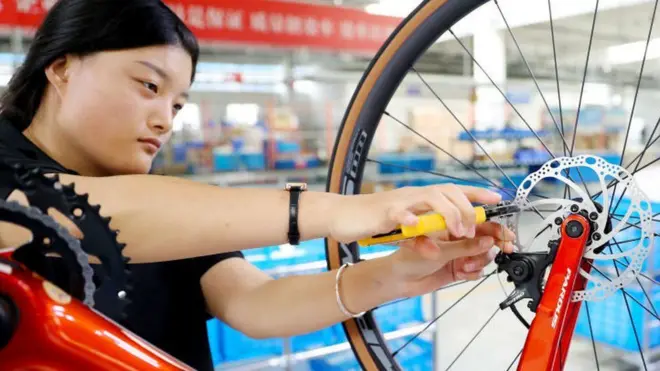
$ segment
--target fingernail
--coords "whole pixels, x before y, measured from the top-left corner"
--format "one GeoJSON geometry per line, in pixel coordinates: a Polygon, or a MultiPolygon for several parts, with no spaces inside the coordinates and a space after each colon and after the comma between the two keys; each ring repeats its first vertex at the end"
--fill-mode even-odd
{"type": "Polygon", "coordinates": [[[474,225],[469,228],[468,235],[469,238],[474,238],[476,235],[476,225],[475,227],[474,225]]]}
{"type": "Polygon", "coordinates": [[[496,256],[498,253],[497,249],[491,249],[488,254],[488,256],[489,260],[493,260],[496,256]]]}
{"type": "Polygon", "coordinates": [[[409,225],[413,225],[417,223],[418,219],[416,216],[412,215],[407,215],[404,220],[404,224],[409,225]]]}
{"type": "Polygon", "coordinates": [[[480,240],[480,246],[483,248],[491,247],[493,244],[493,240],[492,240],[489,238],[484,238],[480,240]]]}
{"type": "Polygon", "coordinates": [[[464,266],[464,271],[469,272],[471,272],[477,269],[477,267],[475,263],[466,263],[464,266]]]}
{"type": "Polygon", "coordinates": [[[466,279],[466,275],[462,272],[456,272],[455,277],[458,280],[464,280],[466,279]]]}
{"type": "Polygon", "coordinates": [[[457,237],[462,237],[466,235],[467,230],[463,224],[464,223],[459,223],[457,229],[457,237]]]}

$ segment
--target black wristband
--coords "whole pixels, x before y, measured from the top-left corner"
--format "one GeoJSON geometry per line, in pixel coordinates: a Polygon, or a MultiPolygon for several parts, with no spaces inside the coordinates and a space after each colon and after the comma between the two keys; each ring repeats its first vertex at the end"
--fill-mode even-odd
{"type": "Polygon", "coordinates": [[[286,190],[290,193],[289,202],[289,212],[288,241],[290,245],[298,245],[301,239],[298,222],[299,216],[299,201],[301,193],[307,190],[306,184],[302,183],[291,183],[286,185],[286,190]]]}

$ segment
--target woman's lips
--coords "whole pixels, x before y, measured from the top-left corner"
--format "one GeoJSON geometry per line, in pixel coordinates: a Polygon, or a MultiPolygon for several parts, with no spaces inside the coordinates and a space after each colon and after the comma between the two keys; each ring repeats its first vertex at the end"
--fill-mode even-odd
{"type": "Polygon", "coordinates": [[[154,153],[158,151],[161,147],[162,143],[159,139],[155,138],[142,138],[138,140],[139,142],[144,144],[149,148],[150,152],[154,153]]]}

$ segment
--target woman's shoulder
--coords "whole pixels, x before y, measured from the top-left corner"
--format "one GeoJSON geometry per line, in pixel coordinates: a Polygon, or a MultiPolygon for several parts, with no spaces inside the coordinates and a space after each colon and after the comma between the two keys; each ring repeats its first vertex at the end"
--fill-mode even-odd
{"type": "Polygon", "coordinates": [[[18,164],[26,168],[38,168],[53,173],[63,173],[74,174],[76,173],[66,168],[51,158],[27,138],[13,125],[6,119],[0,117],[0,170],[4,169],[3,174],[9,173],[13,165],[18,164]]]}

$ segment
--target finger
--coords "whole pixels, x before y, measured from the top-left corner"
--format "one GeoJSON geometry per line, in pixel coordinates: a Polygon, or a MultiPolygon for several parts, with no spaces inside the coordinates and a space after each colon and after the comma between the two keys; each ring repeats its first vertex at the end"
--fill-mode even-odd
{"type": "Polygon", "coordinates": [[[431,261],[436,261],[441,259],[442,252],[438,245],[429,238],[425,236],[421,236],[404,242],[400,245],[407,248],[412,251],[416,254],[415,259],[419,258],[420,260],[431,261]]]}
{"type": "Polygon", "coordinates": [[[461,280],[472,281],[477,280],[483,277],[484,277],[484,272],[485,271],[481,270],[480,271],[468,273],[458,271],[455,276],[456,280],[461,280]]]}
{"type": "Polygon", "coordinates": [[[476,212],[472,204],[464,192],[458,186],[452,185],[450,186],[444,186],[441,192],[454,204],[461,214],[461,220],[464,230],[464,237],[473,238],[476,233],[476,212]]]}
{"type": "Polygon", "coordinates": [[[496,241],[495,245],[501,249],[503,253],[509,254],[514,252],[515,247],[513,243],[509,241],[505,241],[497,240],[496,241]]]}
{"type": "Polygon", "coordinates": [[[490,236],[498,240],[503,241],[515,241],[516,236],[514,232],[509,229],[501,224],[494,222],[486,222],[477,226],[477,235],[482,236],[490,236]]]}
{"type": "Polygon", "coordinates": [[[463,237],[465,233],[462,221],[461,213],[457,206],[447,198],[443,192],[441,192],[436,188],[429,188],[430,192],[427,199],[427,203],[432,207],[433,211],[443,216],[448,230],[451,234],[457,237],[463,237]]]}
{"type": "Polygon", "coordinates": [[[491,191],[487,189],[478,187],[460,185],[458,186],[471,202],[475,203],[486,204],[496,204],[501,201],[502,197],[499,193],[491,191]]]}
{"type": "Polygon", "coordinates": [[[492,237],[486,236],[473,239],[466,239],[458,241],[445,242],[438,245],[444,256],[448,260],[452,260],[464,257],[476,256],[485,253],[494,246],[495,241],[492,237]]]}
{"type": "Polygon", "coordinates": [[[471,273],[476,272],[481,270],[491,263],[494,259],[497,254],[498,250],[492,247],[488,252],[472,257],[467,258],[457,264],[457,270],[466,273],[471,273]]]}
{"type": "Polygon", "coordinates": [[[394,207],[389,210],[388,217],[395,225],[398,224],[408,226],[412,226],[418,223],[419,219],[417,215],[416,215],[405,207],[394,207]]]}

